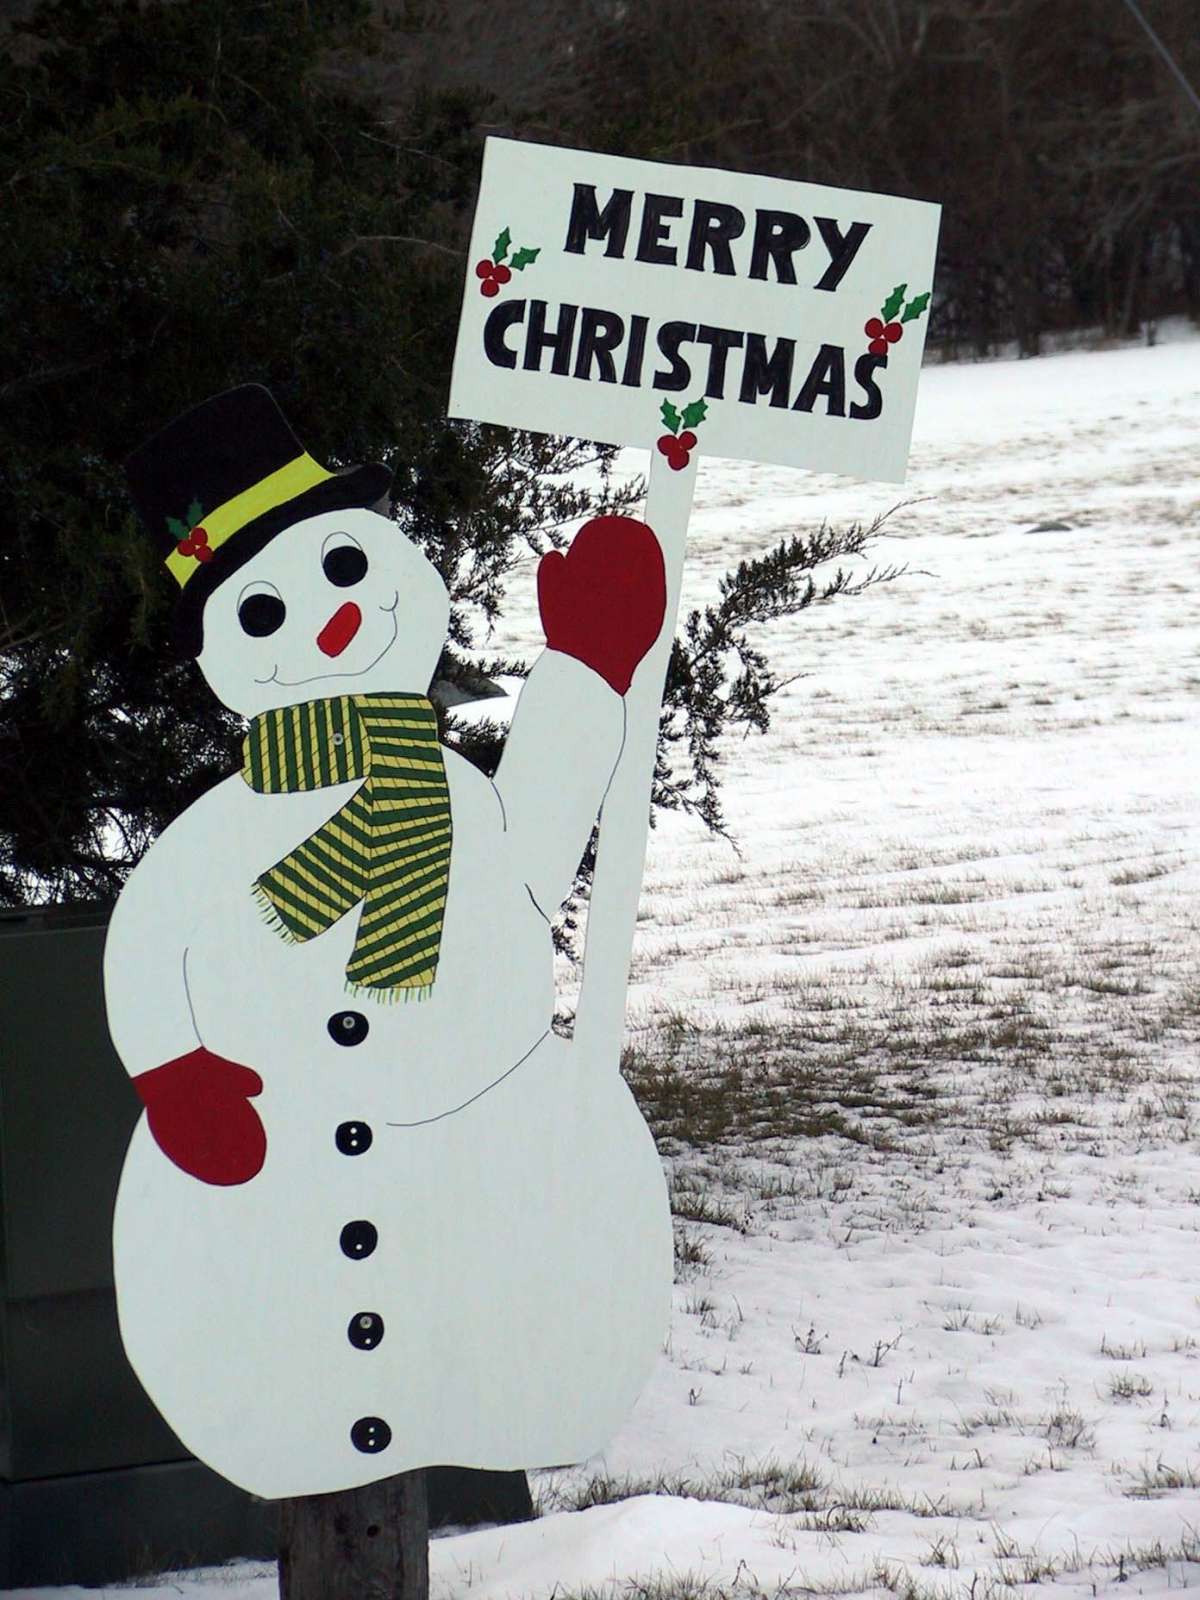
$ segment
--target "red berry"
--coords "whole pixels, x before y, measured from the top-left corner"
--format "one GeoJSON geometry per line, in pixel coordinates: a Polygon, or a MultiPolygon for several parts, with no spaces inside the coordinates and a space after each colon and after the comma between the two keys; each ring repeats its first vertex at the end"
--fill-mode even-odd
{"type": "Polygon", "coordinates": [[[186,537],[177,543],[177,553],[185,557],[193,555],[196,547],[190,537],[186,537]]]}
{"type": "Polygon", "coordinates": [[[697,445],[697,438],[693,431],[687,430],[678,436],[678,444],[685,452],[689,452],[697,445]]]}
{"type": "Polygon", "coordinates": [[[193,553],[198,561],[205,563],[212,560],[214,554],[213,550],[206,545],[196,547],[193,553]]]}
{"type": "Polygon", "coordinates": [[[880,318],[874,317],[867,321],[864,327],[864,331],[871,339],[878,339],[884,335],[884,324],[880,318]]]}
{"type": "Polygon", "coordinates": [[[689,452],[680,446],[679,441],[673,441],[677,447],[668,457],[668,463],[672,470],[679,471],[687,467],[689,460],[689,452]]]}
{"type": "Polygon", "coordinates": [[[206,529],[202,526],[197,526],[192,529],[189,537],[194,546],[207,546],[209,541],[206,529]]]}
{"type": "Polygon", "coordinates": [[[883,338],[876,338],[871,341],[868,347],[869,354],[877,355],[886,355],[889,348],[887,341],[883,338]]]}
{"type": "Polygon", "coordinates": [[[476,276],[483,280],[491,278],[494,271],[494,264],[490,259],[484,258],[477,263],[475,269],[476,276]]]}
{"type": "Polygon", "coordinates": [[[669,457],[678,446],[678,440],[672,435],[668,433],[660,437],[657,441],[657,449],[665,456],[669,457]]]}
{"type": "Polygon", "coordinates": [[[486,297],[494,297],[499,293],[500,285],[494,278],[484,281],[481,285],[481,293],[486,297]]]}
{"type": "Polygon", "coordinates": [[[502,285],[507,284],[510,280],[512,275],[511,271],[507,265],[501,263],[495,266],[493,275],[496,281],[502,285]]]}
{"type": "Polygon", "coordinates": [[[889,344],[896,343],[901,339],[903,331],[900,322],[890,322],[883,330],[883,336],[889,344]]]}

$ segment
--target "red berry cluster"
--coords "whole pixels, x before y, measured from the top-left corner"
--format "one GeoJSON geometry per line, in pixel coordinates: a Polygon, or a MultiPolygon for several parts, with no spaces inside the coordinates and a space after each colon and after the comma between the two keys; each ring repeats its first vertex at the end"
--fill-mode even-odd
{"type": "Polygon", "coordinates": [[[475,267],[476,276],[481,280],[481,292],[483,296],[491,298],[498,294],[501,287],[510,281],[512,274],[508,266],[502,263],[493,262],[490,258],[482,258],[475,267]]]}
{"type": "Polygon", "coordinates": [[[193,527],[189,534],[178,542],[176,547],[177,553],[183,556],[191,556],[202,563],[210,562],[214,553],[208,544],[208,534],[203,526],[193,527]]]}
{"type": "Polygon", "coordinates": [[[657,450],[667,458],[669,466],[674,470],[683,470],[688,465],[691,450],[697,445],[697,435],[690,430],[686,430],[678,436],[668,433],[660,437],[657,442],[657,450]]]}
{"type": "Polygon", "coordinates": [[[890,346],[902,339],[903,331],[900,321],[892,321],[885,324],[879,317],[873,317],[865,323],[864,331],[871,341],[868,347],[869,353],[876,355],[886,355],[890,346]]]}

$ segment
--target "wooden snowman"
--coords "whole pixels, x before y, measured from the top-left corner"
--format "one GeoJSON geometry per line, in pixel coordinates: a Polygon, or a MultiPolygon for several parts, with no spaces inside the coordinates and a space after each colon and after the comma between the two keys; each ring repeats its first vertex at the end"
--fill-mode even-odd
{"type": "Polygon", "coordinates": [[[253,384],[213,398],[168,426],[128,463],[136,505],[179,588],[178,638],[222,703],[248,719],[244,767],[204,795],[164,832],[130,877],[113,914],[104,963],[111,1034],[146,1108],[130,1142],[113,1220],[115,1274],[122,1339],[139,1378],[187,1448],[232,1481],[267,1499],[342,1490],[434,1462],[500,1470],[580,1461],[604,1445],[625,1416],[663,1343],[670,1301],[672,1240],[662,1166],[614,1056],[554,1035],[551,919],[564,899],[622,749],[625,690],[663,625],[664,565],[653,533],[631,518],[599,518],[541,564],[538,593],[548,644],[524,686],[494,780],[439,743],[427,689],[447,632],[449,597],[434,567],[375,507],[391,481],[380,465],[329,472],[305,453],[267,391],[253,384]]]}

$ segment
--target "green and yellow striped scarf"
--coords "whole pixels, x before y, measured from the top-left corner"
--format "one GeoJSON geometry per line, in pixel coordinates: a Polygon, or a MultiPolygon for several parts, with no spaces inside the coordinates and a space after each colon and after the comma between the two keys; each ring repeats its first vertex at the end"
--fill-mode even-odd
{"type": "Polygon", "coordinates": [[[288,940],[305,941],[325,931],[360,902],[365,902],[346,976],[352,992],[366,991],[380,999],[426,998],[436,978],[449,873],[452,831],[448,788],[434,709],[424,696],[342,696],[273,710],[253,718],[244,746],[243,779],[260,794],[302,792],[361,779],[361,786],[339,811],[255,882],[254,891],[274,928],[288,940]]]}

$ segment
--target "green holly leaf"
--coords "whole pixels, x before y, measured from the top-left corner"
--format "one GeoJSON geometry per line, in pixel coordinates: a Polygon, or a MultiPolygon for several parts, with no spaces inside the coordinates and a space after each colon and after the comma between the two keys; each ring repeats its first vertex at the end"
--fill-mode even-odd
{"type": "Polygon", "coordinates": [[[693,428],[705,420],[707,413],[707,402],[703,397],[686,405],[682,415],[683,425],[687,428],[693,428]]]}
{"type": "Polygon", "coordinates": [[[924,313],[931,297],[931,292],[926,292],[911,300],[907,305],[901,318],[902,323],[917,319],[924,313]]]}
{"type": "Polygon", "coordinates": [[[503,262],[508,253],[511,242],[511,232],[506,226],[497,237],[493,250],[492,257],[494,263],[499,264],[503,262]]]}
{"type": "Polygon", "coordinates": [[[673,434],[678,432],[681,422],[679,413],[670,401],[664,399],[661,406],[661,416],[664,424],[673,434]]]}
{"type": "Polygon", "coordinates": [[[510,264],[513,270],[522,270],[535,261],[540,253],[540,247],[535,248],[521,247],[514,255],[510,264]]]}
{"type": "Polygon", "coordinates": [[[202,506],[198,500],[193,499],[188,508],[186,514],[186,521],[192,528],[202,521],[204,514],[202,506]]]}
{"type": "Polygon", "coordinates": [[[907,284],[903,283],[896,286],[885,302],[881,310],[881,316],[885,323],[893,320],[903,301],[907,290],[907,284]]]}
{"type": "Polygon", "coordinates": [[[174,517],[167,517],[167,526],[172,536],[177,542],[189,536],[191,530],[189,526],[179,519],[174,517]]]}

